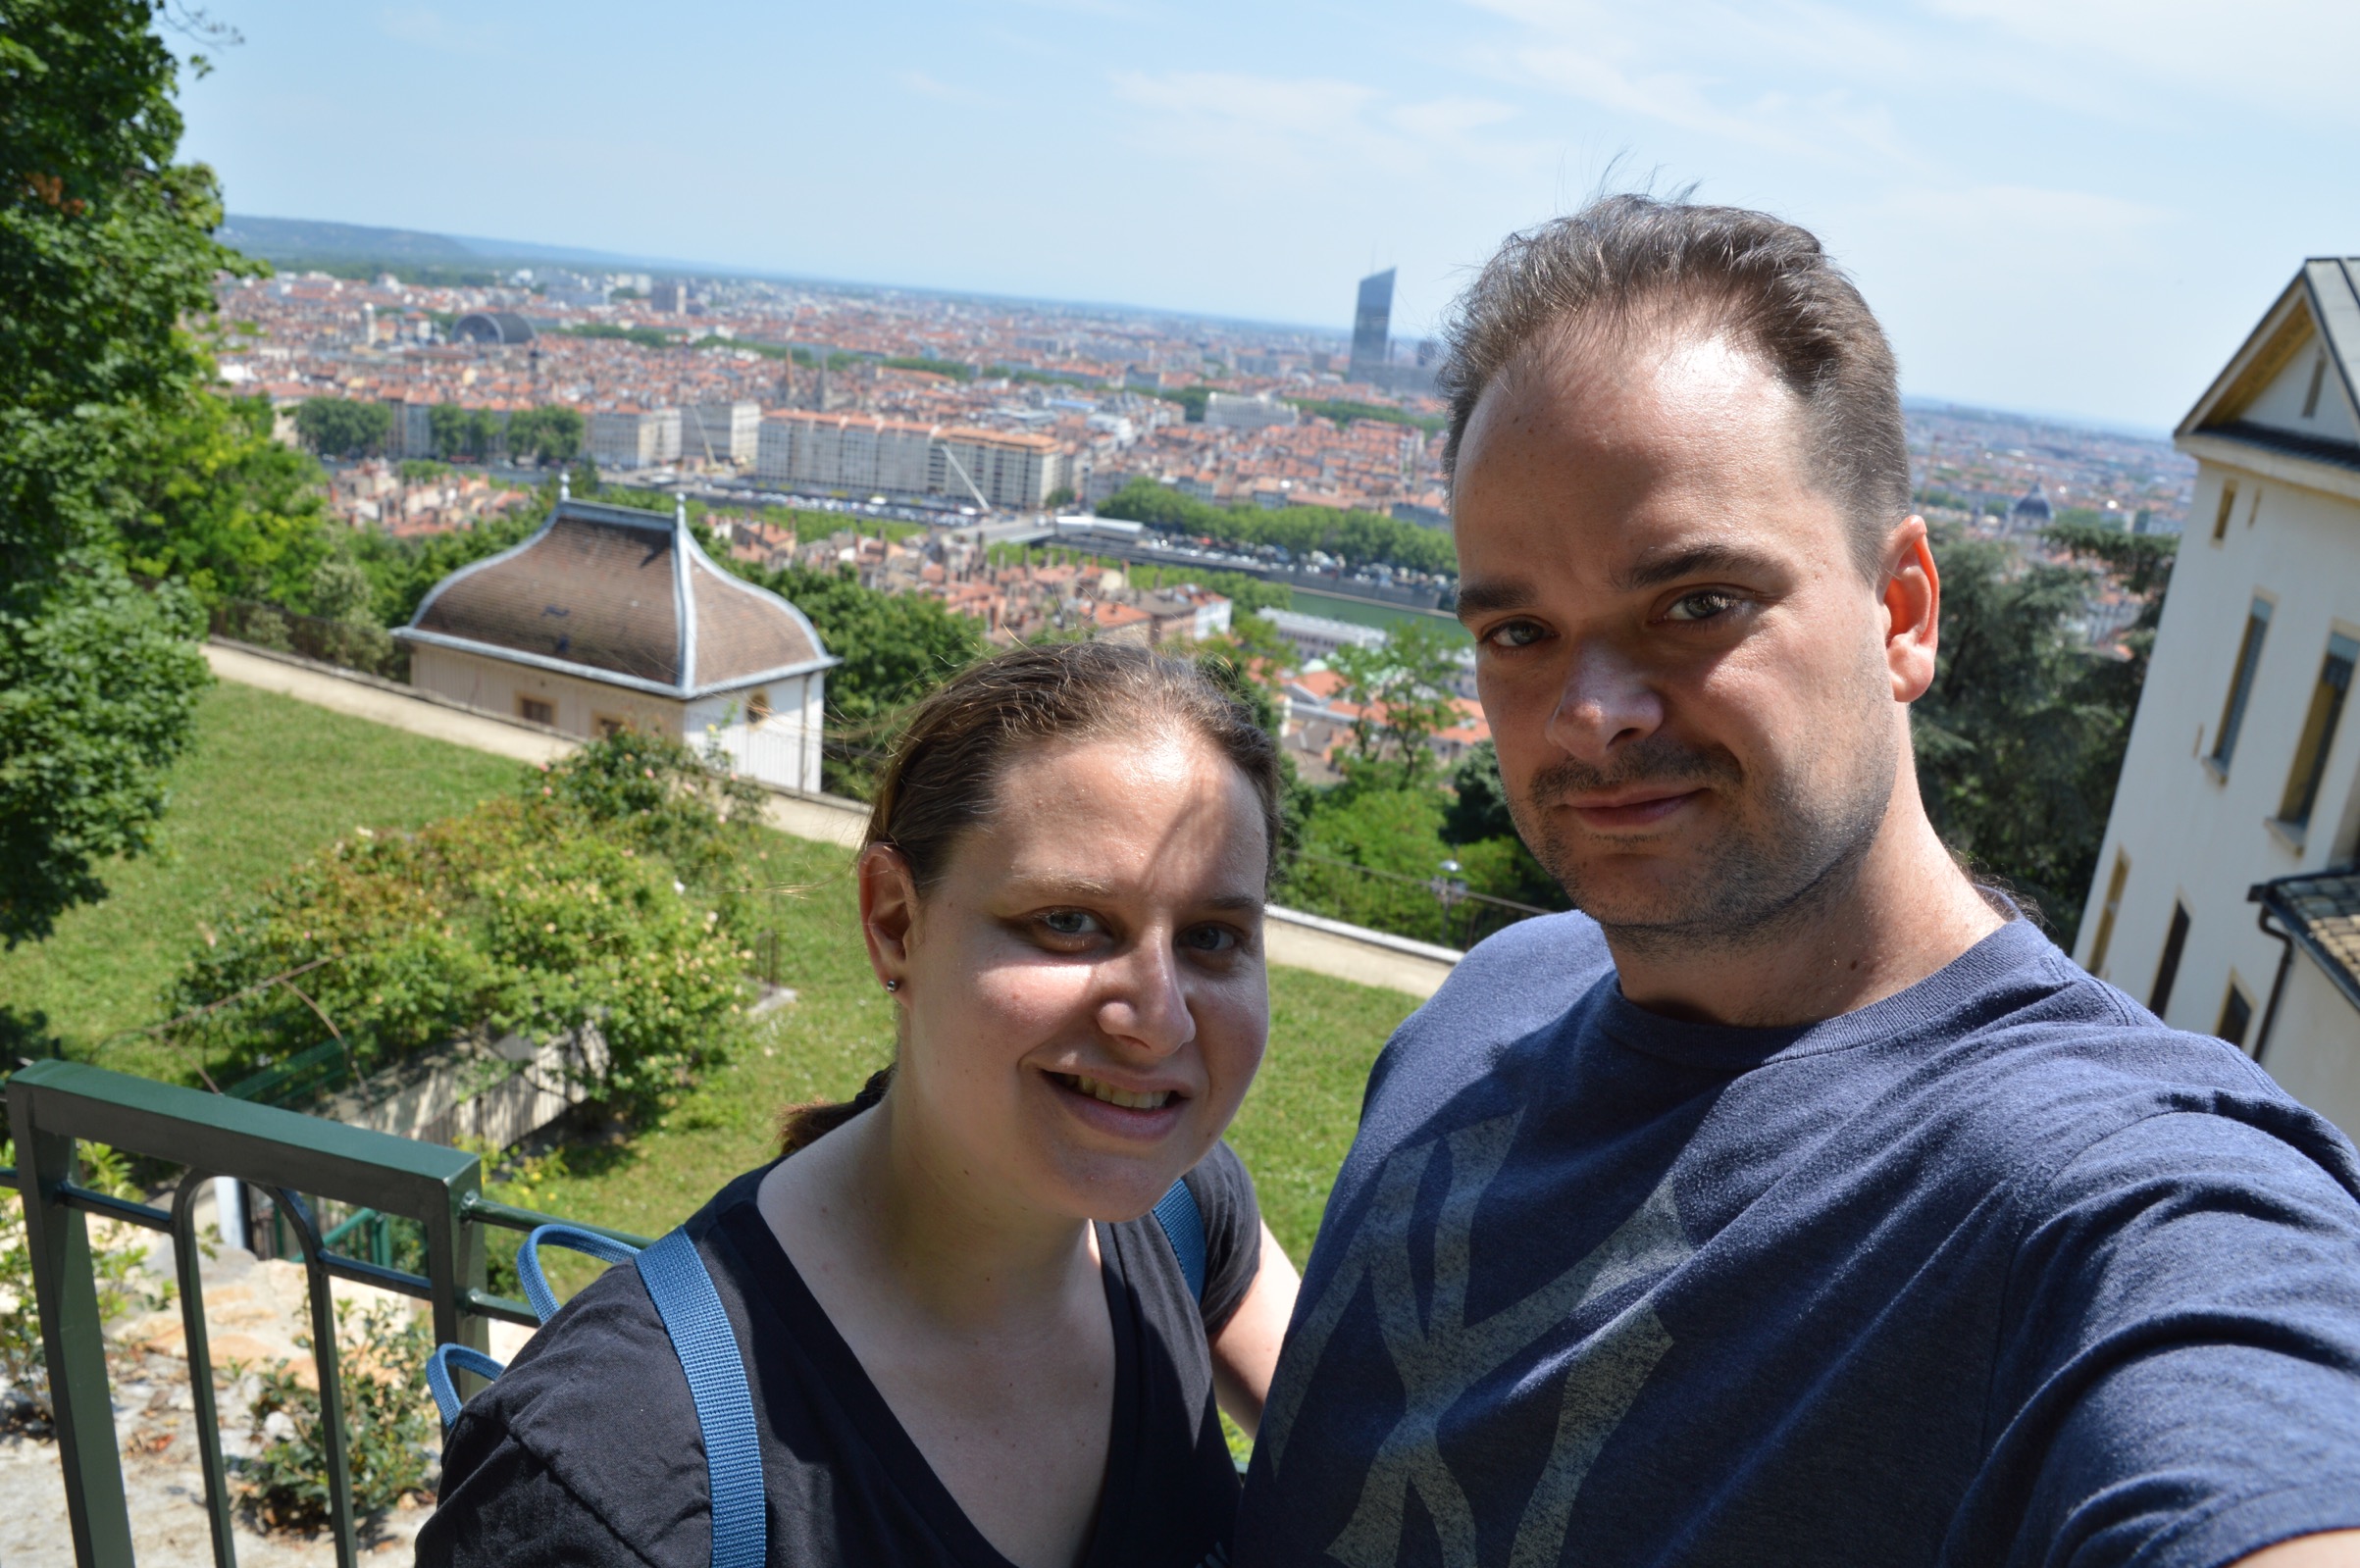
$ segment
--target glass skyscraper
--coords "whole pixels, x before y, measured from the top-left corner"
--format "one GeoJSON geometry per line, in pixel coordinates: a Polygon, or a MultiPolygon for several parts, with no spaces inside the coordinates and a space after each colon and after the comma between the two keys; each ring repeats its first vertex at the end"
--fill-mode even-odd
{"type": "Polygon", "coordinates": [[[1352,341],[1350,368],[1353,380],[1380,381],[1388,359],[1390,317],[1396,270],[1391,268],[1360,280],[1352,341]]]}

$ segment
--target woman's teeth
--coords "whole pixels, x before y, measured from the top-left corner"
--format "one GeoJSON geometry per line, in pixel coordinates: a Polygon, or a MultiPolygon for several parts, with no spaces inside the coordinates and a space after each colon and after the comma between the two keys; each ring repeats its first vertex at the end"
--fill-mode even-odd
{"type": "Polygon", "coordinates": [[[1150,1110],[1162,1108],[1172,1097],[1171,1091],[1155,1091],[1144,1093],[1127,1092],[1085,1076],[1069,1075],[1065,1081],[1076,1090],[1103,1102],[1124,1108],[1150,1110]]]}

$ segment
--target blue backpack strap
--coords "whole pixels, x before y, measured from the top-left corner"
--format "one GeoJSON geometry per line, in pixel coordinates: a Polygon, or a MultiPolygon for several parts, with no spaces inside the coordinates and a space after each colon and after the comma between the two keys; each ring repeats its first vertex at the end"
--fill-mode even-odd
{"type": "Polygon", "coordinates": [[[454,1342],[437,1345],[429,1357],[426,1368],[426,1378],[439,1412],[442,1426],[446,1432],[463,1407],[448,1365],[455,1362],[462,1370],[476,1373],[487,1379],[496,1379],[504,1370],[503,1364],[481,1351],[454,1342]]]}
{"type": "Polygon", "coordinates": [[[1199,1204],[1183,1181],[1176,1181],[1153,1208],[1153,1215],[1173,1249],[1192,1295],[1202,1303],[1206,1284],[1207,1251],[1205,1222],[1199,1204]]]}
{"type": "Polygon", "coordinates": [[[766,1520],[762,1462],[747,1378],[736,1337],[709,1274],[687,1233],[675,1229],[636,1256],[637,1267],[665,1326],[688,1380],[706,1450],[712,1508],[712,1568],[762,1568],[766,1557],[766,1520]]]}
{"type": "Polygon", "coordinates": [[[536,1317],[544,1324],[559,1306],[546,1282],[538,1254],[539,1246],[553,1244],[575,1250],[611,1264],[622,1262],[637,1255],[639,1249],[609,1237],[571,1226],[547,1223],[533,1230],[519,1248],[516,1261],[520,1281],[536,1317]]]}

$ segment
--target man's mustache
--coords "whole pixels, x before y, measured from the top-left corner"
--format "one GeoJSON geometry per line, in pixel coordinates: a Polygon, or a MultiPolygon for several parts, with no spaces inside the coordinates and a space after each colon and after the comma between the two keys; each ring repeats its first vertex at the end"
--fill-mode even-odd
{"type": "Polygon", "coordinates": [[[1733,756],[1722,750],[1699,750],[1661,736],[1651,736],[1633,745],[1613,767],[1600,768],[1566,757],[1540,769],[1533,777],[1527,797],[1536,808],[1554,805],[1568,797],[1624,790],[1641,785],[1736,784],[1743,776],[1733,756]]]}

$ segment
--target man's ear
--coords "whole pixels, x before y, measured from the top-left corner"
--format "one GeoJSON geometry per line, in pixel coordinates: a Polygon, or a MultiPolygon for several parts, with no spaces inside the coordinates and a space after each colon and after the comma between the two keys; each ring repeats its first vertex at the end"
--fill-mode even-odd
{"type": "Polygon", "coordinates": [[[1912,514],[1892,533],[1885,544],[1882,600],[1886,621],[1884,643],[1894,701],[1912,703],[1930,687],[1936,672],[1940,584],[1924,519],[1912,514]]]}
{"type": "Polygon", "coordinates": [[[859,912],[863,934],[874,973],[882,985],[906,980],[918,903],[909,862],[898,850],[884,844],[872,844],[863,851],[856,866],[859,912]]]}

